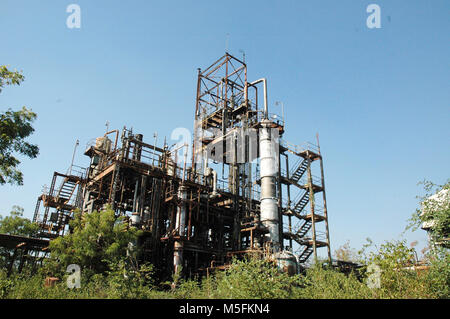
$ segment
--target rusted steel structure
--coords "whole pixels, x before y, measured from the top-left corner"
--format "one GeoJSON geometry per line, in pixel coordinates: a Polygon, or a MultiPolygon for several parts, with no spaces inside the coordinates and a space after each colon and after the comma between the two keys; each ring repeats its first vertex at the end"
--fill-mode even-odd
{"type": "Polygon", "coordinates": [[[33,238],[25,236],[5,234],[0,234],[0,246],[6,249],[4,257],[7,262],[7,276],[9,277],[13,270],[15,264],[17,264],[17,271],[20,273],[25,264],[30,264],[35,269],[38,264],[42,264],[43,259],[47,256],[48,250],[49,240],[37,238],[33,238]]]}
{"type": "Polygon", "coordinates": [[[39,236],[52,239],[65,234],[67,230],[67,226],[74,210],[81,206],[82,200],[81,196],[82,192],[82,184],[84,180],[84,168],[83,171],[79,171],[74,175],[68,175],[54,172],[50,188],[48,190],[45,186],[42,194],[38,198],[33,219],[33,222],[38,222],[41,229],[39,236]],[[44,210],[42,214],[40,214],[40,208],[42,204],[44,206],[44,210]],[[54,211],[50,212],[53,207],[54,211]]]}
{"type": "Polygon", "coordinates": [[[298,264],[305,263],[312,254],[317,257],[317,249],[325,246],[331,259],[322,157],[319,146],[300,147],[283,141],[284,119],[269,112],[267,93],[267,79],[248,82],[246,63],[226,53],[208,68],[198,71],[193,145],[182,144],[169,147],[165,142],[159,146],[145,142],[143,136],[125,128],[108,132],[87,148],[84,154],[90,158],[90,165],[83,173],[64,175],[55,172],[50,189],[39,196],[34,218],[41,226],[41,237],[54,238],[67,232],[67,223],[76,208],[84,214],[110,206],[118,215],[127,216],[130,224],[144,231],[137,244],[142,248],[142,259],[152,262],[158,269],[170,273],[182,269],[185,275],[226,267],[232,256],[256,252],[276,261],[290,272],[298,271],[298,264]]]}

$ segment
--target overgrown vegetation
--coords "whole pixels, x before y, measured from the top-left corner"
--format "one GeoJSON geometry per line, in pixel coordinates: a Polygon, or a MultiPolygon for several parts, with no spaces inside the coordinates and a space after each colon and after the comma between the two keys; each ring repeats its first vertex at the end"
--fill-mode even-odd
{"type": "Polygon", "coordinates": [[[392,264],[393,256],[378,260],[384,263],[381,275],[380,288],[369,288],[366,283],[367,274],[360,281],[354,274],[346,275],[334,269],[323,267],[319,264],[311,268],[304,275],[289,276],[280,272],[272,265],[261,260],[235,261],[229,270],[198,280],[179,280],[176,289],[163,288],[154,284],[151,267],[142,267],[137,271],[131,271],[120,266],[103,275],[98,274],[90,276],[82,273],[82,286],[78,289],[68,289],[64,277],[53,287],[43,287],[45,276],[42,272],[32,275],[26,272],[7,278],[4,270],[0,271],[0,297],[5,298],[149,298],[176,298],[189,299],[194,298],[237,299],[284,298],[288,299],[351,298],[448,298],[448,259],[432,266],[428,272],[421,272],[397,268],[399,264],[392,264]],[[447,273],[442,274],[443,268],[447,273]]]}
{"type": "MultiPolygon", "coordinates": [[[[140,232],[130,227],[122,218],[116,218],[112,210],[107,210],[82,216],[77,213],[71,224],[71,234],[52,241],[51,246],[52,256],[37,273],[31,273],[31,269],[26,267],[21,274],[15,273],[8,278],[4,269],[0,270],[0,298],[203,298],[228,299],[293,298],[297,299],[308,298],[450,298],[450,256],[447,248],[432,241],[430,250],[426,254],[427,267],[423,268],[414,267],[417,258],[414,247],[403,241],[384,242],[379,248],[369,241],[358,253],[347,244],[337,250],[336,254],[344,259],[358,262],[361,266],[357,272],[345,274],[322,262],[318,262],[302,274],[291,276],[279,271],[274,263],[250,257],[246,260],[234,260],[229,269],[217,272],[207,277],[185,280],[175,275],[171,282],[163,283],[156,282],[153,265],[136,263],[138,252],[133,244],[140,232]],[[68,289],[66,282],[69,275],[66,271],[66,267],[73,262],[81,266],[81,288],[68,289]],[[44,280],[49,275],[58,277],[59,281],[53,287],[44,287],[44,280]]],[[[8,218],[0,219],[0,230],[8,229],[8,233],[14,233],[17,226],[21,233],[29,233],[33,231],[33,227],[24,222],[19,213],[8,218]]]]}
{"type": "Polygon", "coordinates": [[[430,229],[429,233],[432,246],[439,246],[447,248],[450,248],[450,240],[449,236],[450,232],[450,181],[443,185],[437,185],[430,181],[426,181],[421,182],[426,192],[424,196],[418,197],[421,204],[409,221],[408,228],[415,230],[421,227],[422,223],[428,223],[430,229]]]}
{"type": "Polygon", "coordinates": [[[45,270],[50,274],[62,276],[69,264],[77,264],[83,267],[83,271],[89,279],[93,275],[103,275],[126,262],[126,266],[137,267],[136,254],[133,244],[136,240],[139,233],[135,228],[131,228],[124,222],[123,217],[116,218],[113,210],[107,209],[101,212],[94,212],[90,214],[82,214],[76,211],[74,219],[70,221],[71,234],[52,240],[50,244],[51,258],[46,264],[45,270]]]}

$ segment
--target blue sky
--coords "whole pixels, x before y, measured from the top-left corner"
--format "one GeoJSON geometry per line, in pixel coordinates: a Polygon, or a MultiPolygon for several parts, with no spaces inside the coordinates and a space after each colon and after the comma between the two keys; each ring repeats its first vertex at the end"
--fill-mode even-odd
{"type": "MultiPolygon", "coordinates": [[[[360,248],[368,236],[377,243],[399,238],[418,203],[416,196],[423,193],[417,182],[426,179],[443,184],[450,176],[449,117],[450,113],[449,66],[450,3],[446,1],[230,1],[39,1],[2,0],[0,4],[0,63],[23,71],[26,81],[19,87],[6,88],[0,95],[0,111],[26,105],[38,114],[34,134],[30,140],[40,146],[40,156],[33,160],[23,159],[24,186],[0,186],[0,214],[6,215],[14,204],[24,207],[28,218],[32,216],[36,200],[44,184],[50,184],[53,170],[65,172],[70,164],[75,140],[80,140],[76,164],[87,165],[81,151],[89,140],[103,134],[108,119],[111,128],[132,127],[150,140],[153,132],[169,137],[175,127],[192,128],[195,103],[196,68],[208,66],[226,51],[240,57],[245,51],[249,80],[268,77],[270,107],[275,110],[274,101],[283,101],[287,123],[285,138],[294,143],[313,141],[318,131],[324,160],[332,251],[349,240],[352,247],[360,248]],[[366,27],[367,7],[372,2],[381,7],[381,29],[370,29],[366,27]],[[71,2],[81,6],[81,29],[68,29],[66,8],[71,2]]],[[[426,238],[424,231],[405,234],[409,242],[419,240],[419,247],[425,246],[426,238]]]]}

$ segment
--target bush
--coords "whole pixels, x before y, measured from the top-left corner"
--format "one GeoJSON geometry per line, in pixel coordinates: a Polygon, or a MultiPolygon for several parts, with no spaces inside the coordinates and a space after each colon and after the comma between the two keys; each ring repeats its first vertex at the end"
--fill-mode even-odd
{"type": "MultiPolygon", "coordinates": [[[[68,265],[73,264],[79,265],[83,270],[84,275],[88,278],[95,274],[103,274],[110,270],[110,265],[119,264],[127,255],[130,259],[134,258],[131,254],[130,244],[136,241],[139,232],[134,228],[129,228],[121,217],[116,218],[113,210],[108,209],[98,212],[96,211],[89,214],[76,213],[74,218],[70,223],[72,232],[62,237],[58,237],[50,242],[51,259],[46,263],[47,274],[59,277],[63,276],[68,265]]],[[[135,257],[138,252],[132,252],[135,257]]]]}

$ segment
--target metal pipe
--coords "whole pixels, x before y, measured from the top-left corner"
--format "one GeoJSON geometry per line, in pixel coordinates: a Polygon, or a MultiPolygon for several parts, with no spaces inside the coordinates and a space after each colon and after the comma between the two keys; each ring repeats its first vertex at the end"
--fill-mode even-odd
{"type": "Polygon", "coordinates": [[[264,119],[268,119],[268,107],[267,90],[267,80],[266,78],[262,78],[250,83],[251,86],[258,84],[258,83],[263,82],[264,86],[264,119]]]}
{"type": "Polygon", "coordinates": [[[67,175],[71,175],[73,165],[76,152],[76,150],[79,144],[79,140],[77,138],[75,145],[72,159],[71,164],[68,171],[67,175]]]}
{"type": "Polygon", "coordinates": [[[186,148],[185,154],[184,155],[184,159],[182,177],[182,183],[186,182],[185,181],[186,170],[188,150],[189,144],[185,143],[184,145],[186,148]]]}
{"type": "Polygon", "coordinates": [[[216,195],[217,191],[217,172],[214,170],[212,170],[213,182],[213,195],[216,195]]]}
{"type": "Polygon", "coordinates": [[[210,193],[210,197],[213,197],[217,195],[217,172],[213,169],[208,167],[207,169],[206,176],[212,176],[213,178],[212,187],[213,185],[213,190],[211,194],[210,193]]]}
{"type": "MultiPolygon", "coordinates": [[[[185,230],[186,208],[185,204],[187,197],[187,191],[186,187],[182,185],[178,191],[178,196],[181,202],[177,208],[177,212],[175,229],[177,230],[180,237],[185,237],[185,230]]],[[[182,239],[175,241],[174,246],[174,257],[173,255],[174,272],[177,273],[180,271],[183,264],[183,243],[182,239]]]]}
{"type": "Polygon", "coordinates": [[[134,192],[133,205],[132,209],[132,213],[135,213],[137,210],[138,191],[139,189],[139,180],[136,180],[134,192]]]}
{"type": "MultiPolygon", "coordinates": [[[[105,137],[110,134],[112,133],[116,133],[115,139],[114,150],[118,149],[117,148],[118,136],[119,132],[116,128],[116,130],[112,130],[105,133],[104,136],[105,137]]],[[[125,130],[125,127],[124,128],[125,130]]]]}

